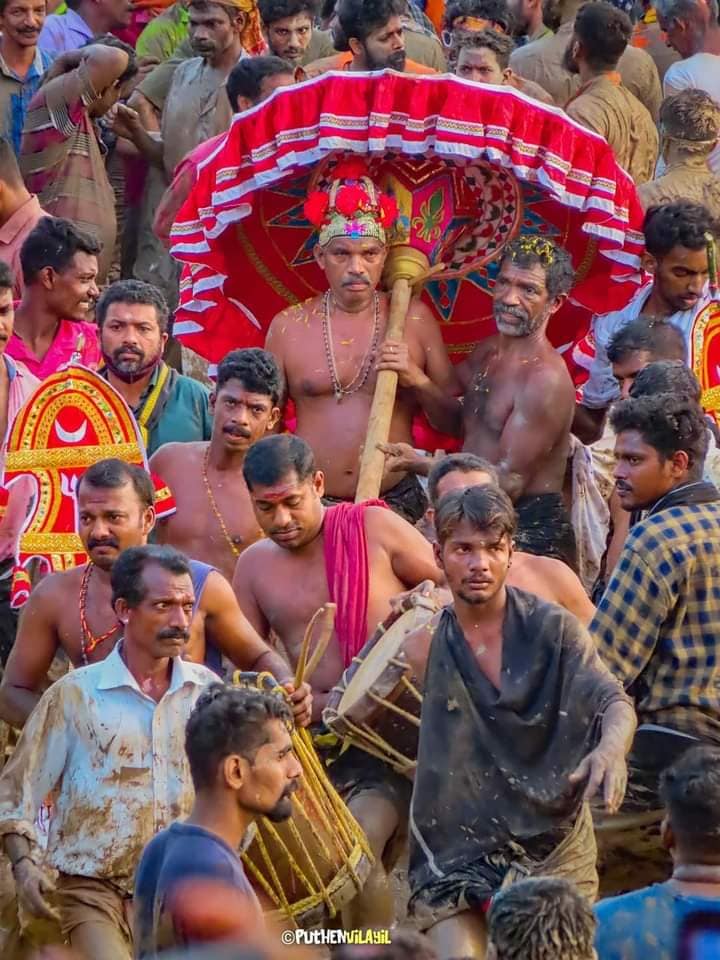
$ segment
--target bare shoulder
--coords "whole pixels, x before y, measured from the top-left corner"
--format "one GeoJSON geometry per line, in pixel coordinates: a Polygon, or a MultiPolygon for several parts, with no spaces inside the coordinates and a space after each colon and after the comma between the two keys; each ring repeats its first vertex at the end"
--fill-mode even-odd
{"type": "Polygon", "coordinates": [[[534,361],[526,363],[527,368],[520,384],[520,388],[523,393],[532,395],[537,399],[537,391],[541,389],[550,393],[556,398],[565,395],[569,397],[574,397],[574,387],[565,361],[551,346],[546,350],[542,351],[534,361]]]}
{"type": "Polygon", "coordinates": [[[314,312],[320,309],[321,299],[319,295],[297,304],[293,304],[285,308],[276,315],[271,322],[269,331],[276,334],[285,332],[286,329],[291,329],[300,324],[307,325],[314,312]]]}
{"type": "Polygon", "coordinates": [[[42,579],[33,589],[28,600],[23,609],[23,613],[30,610],[49,609],[60,602],[64,610],[67,606],[68,599],[79,592],[83,575],[88,565],[83,565],[68,570],[50,574],[42,579]]]}
{"type": "Polygon", "coordinates": [[[268,566],[273,565],[278,558],[278,554],[285,552],[269,539],[263,538],[253,543],[242,552],[236,564],[234,578],[241,572],[244,579],[255,580],[258,574],[267,570],[268,566]]]}
{"type": "Polygon", "coordinates": [[[222,604],[226,604],[234,599],[234,595],[230,584],[223,574],[219,570],[213,569],[208,575],[206,582],[199,601],[199,607],[207,612],[211,612],[218,608],[218,603],[222,604]]]}
{"type": "Polygon", "coordinates": [[[415,533],[421,536],[410,523],[389,508],[376,505],[367,507],[364,517],[365,530],[368,537],[383,542],[392,541],[395,546],[398,542],[398,537],[411,536],[415,533]]]}
{"type": "Polygon", "coordinates": [[[475,372],[484,360],[494,352],[497,348],[499,338],[496,334],[479,341],[468,357],[466,362],[471,371],[475,372]]]}
{"type": "Polygon", "coordinates": [[[163,445],[153,454],[149,461],[150,467],[165,479],[164,472],[178,466],[187,467],[188,463],[198,460],[203,456],[208,445],[204,440],[200,442],[171,442],[163,445]]]}
{"type": "Polygon", "coordinates": [[[437,322],[431,310],[426,303],[422,301],[419,297],[413,297],[410,302],[407,315],[407,322],[415,328],[422,329],[422,325],[428,322],[435,326],[437,322]]]}

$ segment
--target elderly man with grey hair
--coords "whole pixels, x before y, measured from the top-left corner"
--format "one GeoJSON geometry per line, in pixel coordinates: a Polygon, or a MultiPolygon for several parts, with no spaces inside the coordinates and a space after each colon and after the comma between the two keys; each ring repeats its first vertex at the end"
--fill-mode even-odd
{"type": "MultiPolygon", "coordinates": [[[[659,25],[666,35],[668,44],[679,53],[683,59],[669,67],[663,80],[663,93],[666,98],[690,87],[705,91],[720,105],[720,25],[718,21],[718,0],[656,0],[655,4],[659,25]]],[[[720,172],[720,147],[715,147],[709,160],[710,169],[716,174],[720,172]]]]}

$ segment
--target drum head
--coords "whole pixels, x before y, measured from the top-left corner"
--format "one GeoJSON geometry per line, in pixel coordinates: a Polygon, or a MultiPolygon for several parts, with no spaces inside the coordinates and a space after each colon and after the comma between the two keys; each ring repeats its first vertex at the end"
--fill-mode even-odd
{"type": "Polygon", "coordinates": [[[406,611],[391,624],[372,644],[350,679],[337,707],[338,716],[349,714],[370,689],[381,695],[388,692],[396,686],[399,678],[406,671],[389,662],[400,654],[406,636],[431,618],[433,613],[423,606],[417,606],[406,611]]]}

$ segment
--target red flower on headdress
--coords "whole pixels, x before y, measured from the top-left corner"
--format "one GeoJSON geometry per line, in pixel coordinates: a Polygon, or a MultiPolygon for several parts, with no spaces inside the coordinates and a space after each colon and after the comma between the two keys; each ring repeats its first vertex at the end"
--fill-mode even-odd
{"type": "Polygon", "coordinates": [[[329,198],[327,194],[321,191],[316,191],[309,195],[304,204],[303,210],[307,219],[313,226],[318,227],[322,225],[328,210],[329,198]]]}
{"type": "Polygon", "coordinates": [[[335,208],[343,217],[351,217],[360,211],[370,208],[370,200],[366,191],[362,188],[358,186],[344,186],[338,190],[335,200],[335,208]]]}
{"type": "Polygon", "coordinates": [[[369,176],[367,164],[364,159],[357,157],[351,157],[339,163],[331,173],[333,180],[352,180],[356,181],[362,178],[369,176]]]}
{"type": "Polygon", "coordinates": [[[380,223],[384,228],[391,227],[397,219],[399,214],[399,208],[395,198],[388,195],[382,194],[379,201],[380,213],[380,223]]]}

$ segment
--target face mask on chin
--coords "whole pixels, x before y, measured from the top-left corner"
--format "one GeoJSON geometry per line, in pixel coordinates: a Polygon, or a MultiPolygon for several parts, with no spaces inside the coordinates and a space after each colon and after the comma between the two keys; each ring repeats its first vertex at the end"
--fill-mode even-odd
{"type": "Polygon", "coordinates": [[[109,355],[103,351],[102,353],[103,359],[107,368],[116,378],[125,383],[132,384],[143,378],[153,371],[162,362],[162,355],[158,354],[155,358],[143,365],[132,370],[121,369],[116,366],[111,355],[109,355]]]}

